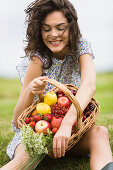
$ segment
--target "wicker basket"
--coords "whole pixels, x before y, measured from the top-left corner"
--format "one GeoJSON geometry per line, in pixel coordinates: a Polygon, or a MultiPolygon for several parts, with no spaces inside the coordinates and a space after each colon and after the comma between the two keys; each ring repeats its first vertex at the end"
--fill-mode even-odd
{"type": "MultiPolygon", "coordinates": [[[[70,138],[69,141],[67,150],[69,150],[80,140],[83,135],[89,128],[95,124],[100,111],[100,106],[98,102],[93,98],[91,99],[91,103],[93,103],[95,107],[93,111],[91,113],[89,117],[87,117],[83,122],[82,120],[83,118],[82,113],[83,113],[79,104],[75,97],[70,91],[70,90],[74,90],[76,91],[79,89],[75,86],[70,84],[65,84],[65,85],[60,83],[55,80],[49,78],[42,81],[47,82],[55,86],[51,91],[57,92],[60,88],[62,90],[65,95],[69,98],[75,107],[77,111],[77,123],[76,130],[77,128],[77,133],[73,133],[70,138]]],[[[35,109],[36,109],[36,106],[38,103],[43,101],[43,94],[39,96],[39,99],[38,99],[30,106],[25,110],[22,113],[18,118],[18,125],[20,129],[24,126],[22,125],[26,125],[26,123],[24,121],[27,116],[30,116],[31,112],[35,109]]]]}

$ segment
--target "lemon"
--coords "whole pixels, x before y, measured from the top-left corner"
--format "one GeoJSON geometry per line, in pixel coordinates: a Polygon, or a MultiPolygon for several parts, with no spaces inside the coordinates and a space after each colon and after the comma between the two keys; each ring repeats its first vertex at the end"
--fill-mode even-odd
{"type": "Polygon", "coordinates": [[[43,115],[47,114],[51,114],[51,107],[47,104],[43,102],[39,103],[38,103],[36,107],[36,109],[38,113],[42,113],[43,115]]]}
{"type": "Polygon", "coordinates": [[[55,92],[49,92],[45,94],[44,99],[44,103],[46,103],[51,106],[52,105],[57,103],[57,96],[55,92]]]}

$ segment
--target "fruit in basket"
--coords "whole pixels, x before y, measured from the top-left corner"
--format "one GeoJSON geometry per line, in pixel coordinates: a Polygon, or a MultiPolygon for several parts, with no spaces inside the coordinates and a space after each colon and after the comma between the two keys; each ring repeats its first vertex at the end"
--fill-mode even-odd
{"type": "Polygon", "coordinates": [[[62,90],[60,89],[56,92],[59,94],[64,94],[62,90]]]}
{"type": "Polygon", "coordinates": [[[70,103],[70,101],[68,97],[64,96],[60,97],[59,96],[57,103],[59,105],[63,106],[64,107],[68,107],[70,103]]]}
{"type": "Polygon", "coordinates": [[[36,110],[34,110],[31,115],[32,116],[34,116],[38,114],[36,110]]]}
{"type": "Polygon", "coordinates": [[[78,91],[72,90],[70,90],[73,95],[75,96],[77,92],[78,91]]]}
{"type": "Polygon", "coordinates": [[[91,115],[91,111],[87,111],[85,114],[86,117],[89,117],[91,115]]]}
{"type": "Polygon", "coordinates": [[[31,118],[27,117],[25,119],[25,123],[28,124],[29,124],[31,120],[29,119],[31,118]]]}
{"type": "Polygon", "coordinates": [[[83,118],[83,122],[86,118],[86,117],[84,114],[83,118]]]}
{"type": "Polygon", "coordinates": [[[50,122],[52,119],[52,115],[50,114],[45,114],[44,116],[44,120],[46,120],[50,122]]]}
{"type": "MultiPolygon", "coordinates": [[[[51,111],[52,115],[58,115],[60,117],[61,116],[65,116],[65,115],[67,112],[69,108],[66,108],[58,104],[53,105],[51,107],[51,111]]],[[[70,105],[69,106],[70,108],[70,105]]]]}
{"type": "Polygon", "coordinates": [[[96,108],[95,107],[93,103],[89,102],[89,103],[86,108],[85,108],[83,112],[83,116],[86,116],[86,118],[90,116],[92,111],[96,108]]]}
{"type": "Polygon", "coordinates": [[[40,114],[44,115],[47,114],[51,114],[51,108],[47,103],[41,102],[42,103],[38,103],[36,107],[36,109],[39,115],[40,114]]]}
{"type": "Polygon", "coordinates": [[[53,116],[51,122],[52,129],[53,128],[59,128],[63,119],[62,117],[57,118],[56,116],[53,116]]]}
{"type": "Polygon", "coordinates": [[[57,92],[57,94],[58,98],[64,96],[65,96],[65,95],[61,89],[60,88],[57,92]]]}
{"type": "Polygon", "coordinates": [[[30,119],[30,121],[34,121],[34,117],[31,116],[30,119]]]}
{"type": "Polygon", "coordinates": [[[64,96],[64,94],[60,93],[62,94],[58,94],[58,98],[64,96]]]}
{"type": "Polygon", "coordinates": [[[35,127],[35,121],[31,121],[29,124],[34,130],[35,127]]]}
{"type": "Polygon", "coordinates": [[[45,120],[41,120],[37,122],[35,126],[35,131],[40,134],[40,133],[47,134],[47,130],[48,128],[51,129],[51,126],[49,122],[45,120]]]}
{"type": "Polygon", "coordinates": [[[43,116],[41,115],[35,115],[34,118],[35,122],[37,122],[41,120],[42,120],[43,116]]]}
{"type": "Polygon", "coordinates": [[[45,94],[44,99],[44,103],[46,103],[51,106],[52,105],[57,103],[57,97],[56,93],[52,91],[53,92],[49,92],[45,94]]]}
{"type": "Polygon", "coordinates": [[[58,130],[58,128],[53,128],[52,131],[55,135],[58,130]]]}

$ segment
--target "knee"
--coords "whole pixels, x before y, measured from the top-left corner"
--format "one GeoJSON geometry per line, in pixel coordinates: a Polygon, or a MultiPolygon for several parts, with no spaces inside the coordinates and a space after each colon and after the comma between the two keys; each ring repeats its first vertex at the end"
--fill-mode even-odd
{"type": "Polygon", "coordinates": [[[91,131],[90,137],[91,141],[92,143],[92,141],[95,142],[104,141],[108,142],[109,138],[109,134],[107,128],[103,126],[96,126],[92,128],[91,131]]]}
{"type": "Polygon", "coordinates": [[[21,144],[19,144],[16,149],[15,152],[14,157],[18,158],[22,160],[29,158],[27,154],[24,149],[23,145],[21,144]]]}

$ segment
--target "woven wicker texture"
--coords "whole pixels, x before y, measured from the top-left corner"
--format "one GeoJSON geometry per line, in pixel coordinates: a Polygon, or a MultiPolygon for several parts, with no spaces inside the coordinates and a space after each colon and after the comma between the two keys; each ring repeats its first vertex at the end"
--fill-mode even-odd
{"type": "MultiPolygon", "coordinates": [[[[55,93],[60,89],[62,90],[66,97],[67,96],[69,98],[75,107],[77,112],[77,124],[76,128],[77,132],[72,134],[69,140],[68,146],[67,150],[70,150],[81,138],[85,132],[89,129],[95,124],[100,111],[100,106],[98,102],[93,98],[91,99],[91,103],[95,104],[94,105],[94,111],[93,109],[89,117],[87,117],[83,122],[83,117],[82,115],[83,111],[81,109],[80,105],[76,99],[76,98],[70,91],[70,90],[74,90],[76,91],[79,89],[75,86],[70,84],[62,84],[56,80],[50,79],[49,78],[44,80],[43,81],[51,84],[55,86],[52,90],[49,91],[54,91],[55,93]]],[[[27,116],[31,116],[29,115],[33,112],[32,111],[36,109],[36,105],[40,102],[42,102],[44,97],[42,93],[40,96],[39,94],[39,99],[38,99],[30,106],[25,110],[22,113],[18,118],[18,125],[20,129],[24,126],[22,125],[26,125],[26,123],[24,121],[27,116]]]]}

